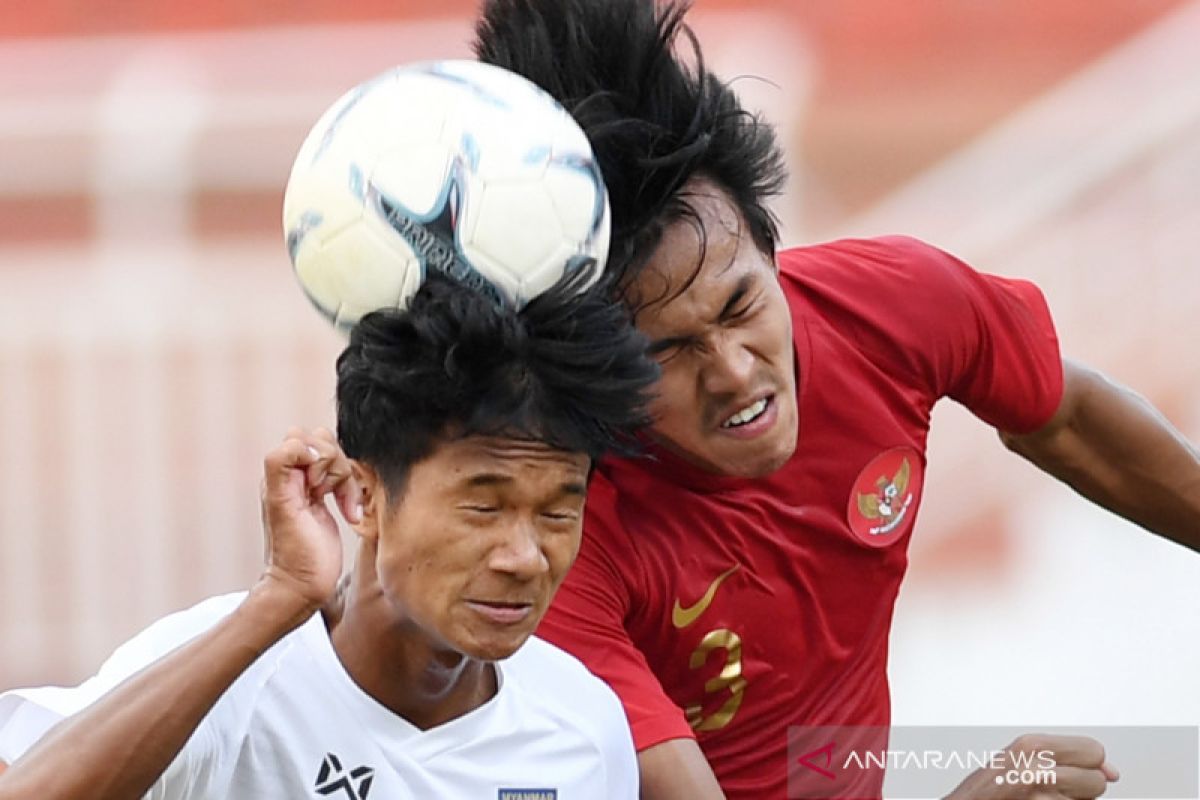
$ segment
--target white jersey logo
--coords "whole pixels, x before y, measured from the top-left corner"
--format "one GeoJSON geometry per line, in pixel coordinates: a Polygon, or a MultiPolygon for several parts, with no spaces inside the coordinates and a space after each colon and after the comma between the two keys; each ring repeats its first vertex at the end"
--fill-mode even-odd
{"type": "Polygon", "coordinates": [[[337,755],[327,753],[323,760],[316,780],[315,791],[321,796],[332,796],[349,800],[367,800],[374,777],[374,768],[361,766],[345,771],[337,755]]]}

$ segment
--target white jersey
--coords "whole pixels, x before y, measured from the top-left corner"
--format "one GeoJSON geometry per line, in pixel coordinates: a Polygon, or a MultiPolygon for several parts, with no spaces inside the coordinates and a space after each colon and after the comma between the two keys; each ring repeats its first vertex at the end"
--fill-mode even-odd
{"type": "MultiPolygon", "coordinates": [[[[497,663],[498,693],[472,712],[429,730],[421,730],[379,704],[352,681],[336,655],[319,613],[264,654],[223,695],[147,797],[156,800],[302,800],[306,798],[337,800],[469,800],[616,800],[637,797],[637,763],[626,718],[615,694],[572,656],[533,636],[513,657],[497,663]]],[[[57,722],[83,709],[131,675],[218,622],[242,601],[241,594],[218,597],[160,620],[117,650],[96,676],[75,688],[47,687],[0,694],[0,760],[11,764],[57,722]]]]}

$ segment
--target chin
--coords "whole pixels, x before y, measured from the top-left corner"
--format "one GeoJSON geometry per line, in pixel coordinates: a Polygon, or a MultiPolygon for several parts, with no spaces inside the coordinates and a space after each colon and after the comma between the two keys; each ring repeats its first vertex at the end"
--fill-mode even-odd
{"type": "Polygon", "coordinates": [[[790,453],[774,458],[760,465],[747,477],[756,478],[764,478],[769,476],[776,472],[786,464],[790,457],[790,453]]]}
{"type": "Polygon", "coordinates": [[[728,459],[727,463],[728,467],[722,471],[734,476],[751,479],[767,477],[782,468],[794,455],[796,448],[796,440],[795,431],[786,434],[772,437],[771,442],[763,442],[753,449],[757,452],[748,452],[741,458],[728,459]]]}
{"type": "Polygon", "coordinates": [[[774,473],[784,466],[790,458],[794,448],[788,451],[747,461],[734,470],[729,471],[729,474],[737,477],[753,479],[764,478],[774,473]]]}
{"type": "Polygon", "coordinates": [[[518,651],[532,634],[524,634],[517,636],[492,636],[476,638],[469,643],[464,643],[460,650],[463,654],[472,659],[491,662],[507,659],[518,651]]]}

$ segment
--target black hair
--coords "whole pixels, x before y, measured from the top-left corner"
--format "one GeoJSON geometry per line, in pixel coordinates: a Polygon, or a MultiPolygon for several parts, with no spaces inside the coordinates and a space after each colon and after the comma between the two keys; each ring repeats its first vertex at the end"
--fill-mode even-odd
{"type": "Polygon", "coordinates": [[[351,330],[349,343],[337,360],[338,439],[347,455],[375,467],[390,492],[401,489],[410,467],[430,454],[440,441],[460,436],[491,435],[540,441],[563,451],[586,453],[594,461],[610,449],[626,455],[635,451],[635,432],[649,422],[646,411],[650,387],[658,378],[658,368],[646,355],[646,341],[633,327],[626,309],[609,299],[609,290],[599,284],[585,291],[588,269],[570,273],[519,311],[439,274],[429,276],[406,309],[370,312],[351,330]]]}
{"type": "Polygon", "coordinates": [[[690,218],[705,242],[698,218],[681,191],[690,177],[705,177],[727,192],[740,212],[758,249],[773,256],[779,226],[766,201],[781,192],[787,173],[772,126],[743,108],[731,88],[706,69],[698,42],[683,19],[691,4],[681,0],[658,4],[651,0],[485,0],[476,29],[475,53],[481,61],[514,71],[542,87],[567,108],[588,135],[608,188],[614,221],[609,266],[618,288],[627,286],[660,241],[665,225],[679,218],[690,218]],[[696,65],[688,67],[674,49],[680,35],[688,40],[696,65]]]}

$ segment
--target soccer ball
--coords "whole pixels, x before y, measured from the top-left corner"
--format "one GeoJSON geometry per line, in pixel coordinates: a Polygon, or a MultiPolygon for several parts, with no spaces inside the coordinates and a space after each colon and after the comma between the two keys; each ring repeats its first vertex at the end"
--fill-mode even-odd
{"type": "Polygon", "coordinates": [[[304,141],[294,164],[285,194],[283,219],[287,246],[299,282],[315,306],[341,328],[349,328],[371,310],[405,307],[430,272],[444,273],[518,309],[572,270],[589,269],[593,283],[603,268],[609,246],[610,212],[602,178],[585,135],[566,111],[539,87],[509,71],[472,61],[436,61],[395,68],[351,90],[326,111],[304,141]]]}

